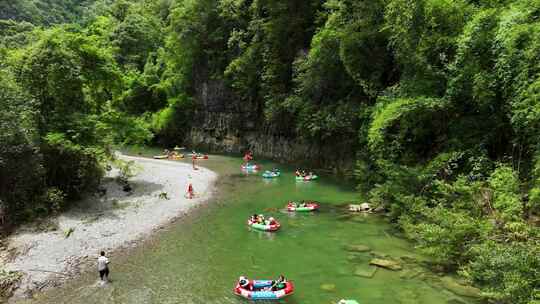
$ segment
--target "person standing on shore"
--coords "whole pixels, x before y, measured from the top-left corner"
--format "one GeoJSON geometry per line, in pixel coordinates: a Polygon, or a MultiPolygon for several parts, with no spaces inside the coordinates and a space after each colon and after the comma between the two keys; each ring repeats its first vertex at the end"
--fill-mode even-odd
{"type": "Polygon", "coordinates": [[[100,279],[102,283],[108,282],[109,269],[108,264],[110,263],[109,259],[105,256],[105,252],[101,251],[100,255],[97,262],[99,275],[100,275],[100,279]]]}
{"type": "Polygon", "coordinates": [[[187,195],[188,199],[193,199],[194,195],[194,192],[193,187],[191,183],[189,183],[187,191],[187,195]]]}
{"type": "Polygon", "coordinates": [[[193,170],[198,170],[198,168],[196,166],[197,155],[194,151],[192,154],[192,160],[193,170]]]}

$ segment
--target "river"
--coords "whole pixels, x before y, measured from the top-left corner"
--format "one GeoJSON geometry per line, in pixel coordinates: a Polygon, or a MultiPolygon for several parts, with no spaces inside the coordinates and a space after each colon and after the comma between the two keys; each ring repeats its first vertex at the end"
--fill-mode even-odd
{"type": "Polygon", "coordinates": [[[334,303],[341,298],[355,299],[361,303],[371,304],[414,303],[422,304],[475,303],[455,295],[440,286],[438,276],[418,266],[416,262],[424,259],[381,215],[348,215],[343,205],[348,202],[357,202],[360,198],[354,186],[326,176],[315,182],[295,182],[291,169],[268,162],[262,162],[264,168],[281,167],[284,174],[278,179],[265,180],[258,174],[245,174],[240,171],[240,159],[227,156],[211,156],[210,160],[200,163],[220,174],[216,195],[208,204],[195,210],[184,218],[129,252],[112,258],[111,271],[112,282],[104,287],[98,286],[94,270],[87,273],[61,287],[37,294],[29,303],[67,303],[71,304],[110,303],[155,303],[210,304],[243,303],[248,302],[231,294],[236,279],[242,274],[252,278],[274,278],[282,274],[295,283],[295,293],[279,303],[298,304],[334,303]],[[274,216],[283,225],[277,233],[250,231],[246,225],[246,218],[255,212],[274,216]],[[378,269],[372,278],[359,277],[355,272],[369,272],[374,269],[367,265],[374,256],[384,256],[401,261],[404,269],[400,271],[378,269]],[[309,214],[291,214],[281,210],[288,200],[304,200],[318,200],[322,205],[320,212],[309,214]],[[371,252],[359,253],[347,251],[345,245],[360,244],[370,247],[371,252]]]}

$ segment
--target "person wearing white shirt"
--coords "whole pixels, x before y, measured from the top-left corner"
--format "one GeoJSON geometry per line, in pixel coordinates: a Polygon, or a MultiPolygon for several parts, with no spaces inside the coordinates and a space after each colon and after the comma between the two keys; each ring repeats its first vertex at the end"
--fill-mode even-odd
{"type": "Polygon", "coordinates": [[[101,281],[104,282],[108,281],[109,270],[108,266],[109,262],[109,259],[105,256],[105,252],[101,251],[100,255],[98,258],[97,264],[100,277],[101,281]]]}

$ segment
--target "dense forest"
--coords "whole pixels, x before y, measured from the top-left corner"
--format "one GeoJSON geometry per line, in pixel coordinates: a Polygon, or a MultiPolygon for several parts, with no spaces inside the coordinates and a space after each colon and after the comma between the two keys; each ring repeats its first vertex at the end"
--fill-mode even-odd
{"type": "Polygon", "coordinates": [[[190,130],[196,126],[195,117],[209,106],[200,100],[216,95],[223,108],[244,113],[238,120],[237,130],[249,127],[242,124],[242,116],[258,122],[257,130],[331,149],[354,156],[358,190],[366,201],[387,208],[390,220],[433,259],[434,267],[456,273],[483,290],[484,295],[494,303],[539,303],[540,295],[540,0],[280,0],[111,0],[107,1],[43,0],[8,1],[0,1],[0,208],[8,225],[59,211],[86,191],[96,189],[115,145],[190,143],[190,130]],[[208,85],[220,92],[212,96],[208,85]]]}

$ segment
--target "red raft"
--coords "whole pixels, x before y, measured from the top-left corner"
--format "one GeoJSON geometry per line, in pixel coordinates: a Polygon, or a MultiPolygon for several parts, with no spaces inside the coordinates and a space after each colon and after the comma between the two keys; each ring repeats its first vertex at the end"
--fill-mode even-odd
{"type": "Polygon", "coordinates": [[[294,285],[289,281],[285,282],[285,287],[281,289],[277,290],[272,290],[272,280],[250,280],[248,288],[242,287],[238,282],[233,291],[236,295],[252,300],[278,300],[287,296],[294,292],[294,285]]]}

